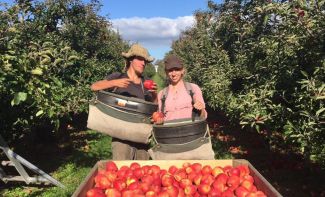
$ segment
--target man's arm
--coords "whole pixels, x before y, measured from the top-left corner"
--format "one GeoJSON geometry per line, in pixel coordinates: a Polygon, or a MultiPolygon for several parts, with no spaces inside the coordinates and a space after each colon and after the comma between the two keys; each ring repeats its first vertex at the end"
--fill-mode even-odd
{"type": "Polygon", "coordinates": [[[101,80],[94,83],[90,87],[92,91],[96,91],[106,89],[117,87],[122,88],[126,88],[129,84],[131,80],[127,78],[123,78],[121,79],[105,80],[101,80]]]}

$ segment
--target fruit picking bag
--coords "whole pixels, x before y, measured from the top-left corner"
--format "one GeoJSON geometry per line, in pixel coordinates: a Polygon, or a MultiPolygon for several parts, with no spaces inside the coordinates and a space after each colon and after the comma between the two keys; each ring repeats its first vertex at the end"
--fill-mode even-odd
{"type": "Polygon", "coordinates": [[[153,160],[214,160],[214,152],[212,146],[209,128],[205,120],[197,120],[193,122],[189,120],[177,122],[177,121],[167,122],[163,125],[153,125],[153,131],[152,138],[155,144],[148,152],[153,160]],[[160,131],[165,131],[169,130],[167,134],[168,136],[161,135],[157,130],[158,126],[160,131]],[[157,133],[161,137],[157,138],[157,133]]]}
{"type": "Polygon", "coordinates": [[[151,114],[152,114],[151,110],[156,111],[157,107],[155,104],[138,99],[117,95],[111,93],[101,92],[101,94],[98,94],[96,98],[90,102],[89,107],[89,111],[87,125],[88,128],[111,136],[119,139],[124,140],[141,143],[148,144],[152,131],[152,125],[150,119],[151,114]],[[147,104],[150,107],[146,107],[147,104]]]}

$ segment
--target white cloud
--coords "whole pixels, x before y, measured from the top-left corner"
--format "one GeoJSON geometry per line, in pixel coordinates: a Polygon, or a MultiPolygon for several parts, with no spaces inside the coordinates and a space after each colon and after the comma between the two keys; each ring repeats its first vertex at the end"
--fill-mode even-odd
{"type": "MultiPolygon", "coordinates": [[[[113,26],[121,35],[124,39],[131,42],[131,43],[138,42],[142,44],[146,47],[152,50],[157,50],[163,48],[170,48],[172,41],[177,39],[181,32],[188,28],[192,27],[194,23],[194,19],[193,16],[185,16],[183,17],[179,17],[175,19],[165,18],[160,17],[148,18],[142,18],[136,17],[115,19],[111,20],[113,26]]],[[[159,55],[163,57],[163,54],[159,55]]],[[[160,56],[156,58],[161,58],[160,56]]]]}

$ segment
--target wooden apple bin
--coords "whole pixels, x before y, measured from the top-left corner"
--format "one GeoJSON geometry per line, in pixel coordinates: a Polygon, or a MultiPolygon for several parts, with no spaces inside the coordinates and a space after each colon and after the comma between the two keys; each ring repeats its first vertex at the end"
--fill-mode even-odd
{"type": "MultiPolygon", "coordinates": [[[[141,166],[146,165],[156,165],[160,166],[160,168],[169,170],[168,169],[172,164],[178,167],[182,167],[183,162],[197,163],[201,163],[203,165],[209,165],[212,167],[219,166],[223,167],[229,165],[235,167],[239,165],[247,165],[250,170],[250,174],[254,179],[254,183],[258,190],[262,191],[269,197],[282,197],[282,195],[262,176],[249,161],[241,159],[237,159],[233,160],[145,160],[147,161],[138,160],[114,161],[119,168],[124,165],[129,166],[133,162],[138,162],[141,166]]],[[[102,160],[96,163],[87,176],[83,182],[81,183],[72,196],[73,197],[86,197],[86,192],[94,186],[94,179],[99,169],[105,169],[105,163],[108,161],[102,160]]]]}

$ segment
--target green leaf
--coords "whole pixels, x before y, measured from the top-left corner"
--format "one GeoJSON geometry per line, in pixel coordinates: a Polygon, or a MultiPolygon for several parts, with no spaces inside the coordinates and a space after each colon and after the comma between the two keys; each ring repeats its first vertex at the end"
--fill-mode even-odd
{"type": "Polygon", "coordinates": [[[308,78],[308,74],[304,71],[301,71],[302,74],[307,78],[308,78]]]}
{"type": "Polygon", "coordinates": [[[20,102],[25,101],[27,98],[27,93],[21,92],[19,92],[15,94],[14,98],[11,102],[11,104],[12,106],[20,104],[20,102]]]}
{"type": "Polygon", "coordinates": [[[35,69],[34,69],[30,72],[34,75],[42,75],[43,73],[43,72],[41,68],[37,68],[35,69]]]}
{"type": "Polygon", "coordinates": [[[316,112],[317,117],[318,116],[323,112],[325,111],[325,108],[322,108],[320,109],[316,112]]]}
{"type": "Polygon", "coordinates": [[[41,110],[36,113],[36,117],[37,117],[44,113],[43,110],[41,110]]]}
{"type": "Polygon", "coordinates": [[[63,61],[63,59],[59,58],[54,61],[54,65],[56,65],[63,61]]]}
{"type": "Polygon", "coordinates": [[[69,56],[68,60],[78,60],[80,58],[78,56],[72,55],[73,56],[69,56]]]}

